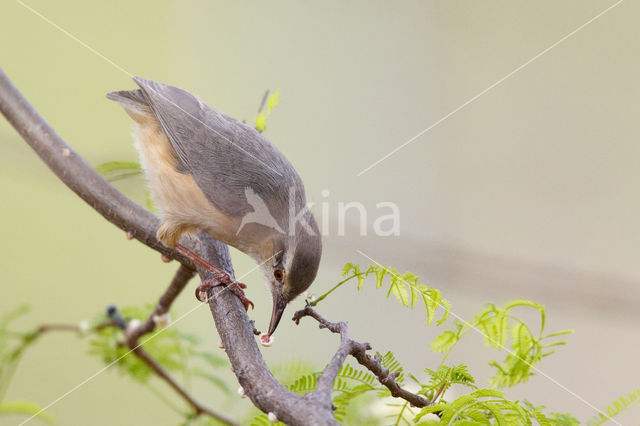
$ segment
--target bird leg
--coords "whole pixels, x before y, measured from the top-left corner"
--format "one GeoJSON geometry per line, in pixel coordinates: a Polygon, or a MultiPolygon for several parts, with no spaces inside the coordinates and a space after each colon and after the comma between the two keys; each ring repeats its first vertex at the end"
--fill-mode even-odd
{"type": "Polygon", "coordinates": [[[208,290],[212,287],[220,285],[224,285],[238,297],[247,311],[250,305],[253,309],[254,304],[247,298],[243,290],[247,286],[235,280],[226,272],[206,261],[181,244],[176,244],[175,249],[195,263],[208,271],[213,275],[212,279],[205,280],[196,288],[196,298],[202,302],[206,302],[208,290]]]}

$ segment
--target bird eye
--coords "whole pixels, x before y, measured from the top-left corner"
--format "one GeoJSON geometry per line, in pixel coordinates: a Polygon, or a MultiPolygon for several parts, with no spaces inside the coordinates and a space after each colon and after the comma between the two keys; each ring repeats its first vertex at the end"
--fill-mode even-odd
{"type": "Polygon", "coordinates": [[[284,274],[282,270],[280,269],[275,269],[274,272],[274,276],[278,281],[282,281],[284,277],[284,274]]]}

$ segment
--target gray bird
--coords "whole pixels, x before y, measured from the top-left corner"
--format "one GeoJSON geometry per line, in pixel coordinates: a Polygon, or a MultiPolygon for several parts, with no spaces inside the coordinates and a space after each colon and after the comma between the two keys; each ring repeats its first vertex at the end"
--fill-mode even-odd
{"type": "Polygon", "coordinates": [[[229,275],[201,259],[178,242],[183,233],[201,230],[249,255],[260,265],[273,298],[273,307],[267,341],[275,330],[288,303],[308,288],[316,276],[321,256],[321,239],[316,221],[307,207],[303,182],[293,166],[278,149],[254,129],[204,104],[200,99],[181,89],[141,78],[133,77],[140,89],[108,93],[107,98],[118,102],[134,121],[133,135],[143,168],[162,221],[156,237],[165,245],[176,249],[213,272],[215,279],[203,282],[195,293],[200,300],[206,299],[206,289],[223,282],[240,297],[246,309],[254,304],[243,295],[244,284],[233,281],[229,275]]]}

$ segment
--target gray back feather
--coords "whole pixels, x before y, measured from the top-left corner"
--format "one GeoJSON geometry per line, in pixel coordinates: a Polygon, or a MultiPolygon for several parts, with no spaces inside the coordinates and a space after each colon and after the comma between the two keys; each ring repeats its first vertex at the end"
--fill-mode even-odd
{"type": "Polygon", "coordinates": [[[144,79],[135,77],[134,81],[139,85],[146,101],[161,125],[186,170],[190,173],[209,201],[221,210],[235,217],[241,217],[252,210],[245,198],[245,188],[250,187],[264,200],[273,216],[281,222],[282,229],[287,229],[289,216],[289,189],[294,187],[296,195],[293,201],[296,211],[306,204],[303,183],[291,164],[279,150],[254,129],[206,105],[196,97],[181,89],[144,79]]]}

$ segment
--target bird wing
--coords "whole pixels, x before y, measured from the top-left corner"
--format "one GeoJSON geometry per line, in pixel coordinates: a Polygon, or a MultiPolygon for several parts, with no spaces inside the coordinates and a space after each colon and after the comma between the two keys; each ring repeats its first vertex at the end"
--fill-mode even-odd
{"type": "Polygon", "coordinates": [[[253,210],[245,198],[245,189],[249,187],[266,202],[271,212],[277,216],[283,213],[288,217],[289,207],[290,187],[296,191],[294,202],[296,206],[306,204],[303,183],[291,164],[278,149],[254,129],[204,104],[200,99],[181,89],[134,76],[134,81],[138,84],[184,167],[192,176],[209,201],[227,214],[239,217],[253,210]]]}

